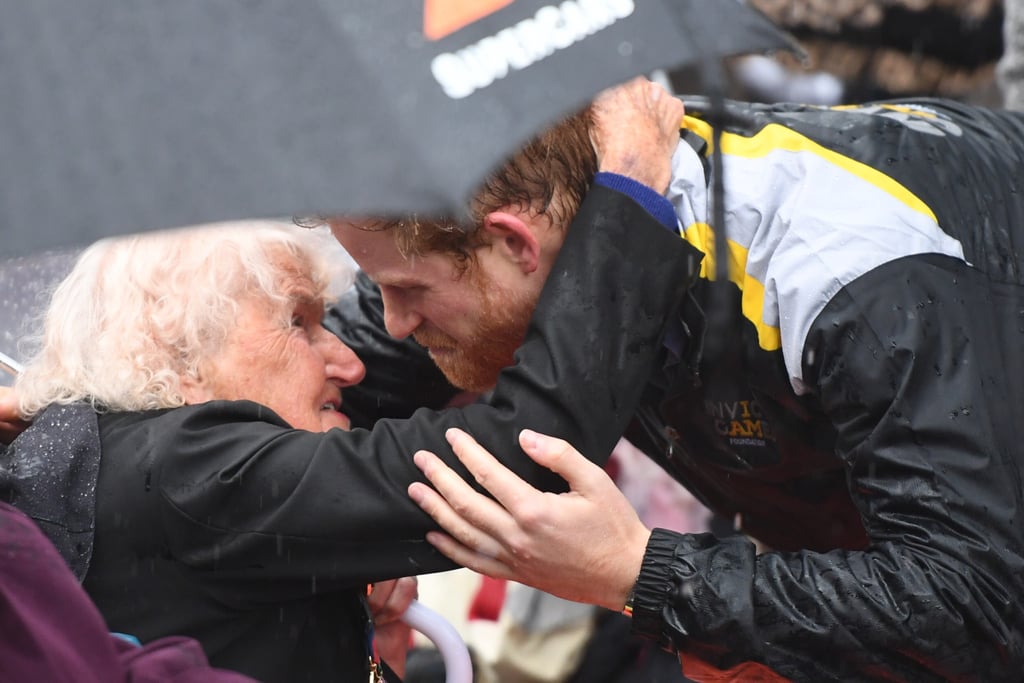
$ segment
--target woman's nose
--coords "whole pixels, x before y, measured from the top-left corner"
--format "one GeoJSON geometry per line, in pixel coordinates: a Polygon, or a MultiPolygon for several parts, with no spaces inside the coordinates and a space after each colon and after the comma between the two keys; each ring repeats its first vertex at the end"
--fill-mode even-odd
{"type": "Polygon", "coordinates": [[[342,386],[350,386],[355,385],[362,381],[366,374],[366,369],[365,365],[352,349],[331,333],[325,330],[323,331],[333,340],[330,344],[330,351],[326,355],[328,376],[340,381],[342,386]]]}

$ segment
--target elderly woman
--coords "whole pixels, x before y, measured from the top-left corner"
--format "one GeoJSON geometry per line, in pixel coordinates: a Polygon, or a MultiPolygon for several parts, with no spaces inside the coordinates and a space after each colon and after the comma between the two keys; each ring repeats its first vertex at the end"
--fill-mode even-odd
{"type": "Polygon", "coordinates": [[[505,442],[509,465],[538,486],[561,487],[560,481],[522,456],[514,442],[522,425],[568,436],[595,452],[613,447],[639,395],[631,378],[648,371],[657,356],[662,324],[682,292],[688,267],[677,251],[679,240],[622,194],[623,211],[599,230],[573,229],[557,264],[568,277],[550,279],[516,365],[505,371],[489,402],[441,412],[422,410],[406,420],[381,420],[371,429],[349,430],[342,390],[360,381],[366,369],[348,348],[321,326],[329,277],[315,247],[297,230],[251,223],[101,242],[86,251],[54,295],[46,316],[41,346],[15,384],[22,414],[34,422],[0,457],[0,492],[44,527],[114,630],[133,634],[145,642],[170,633],[198,638],[212,664],[275,682],[366,680],[371,632],[364,598],[367,583],[454,567],[423,540],[434,524],[405,494],[410,483],[423,480],[410,455],[421,447],[445,454],[445,429],[455,426],[505,442]],[[614,313],[564,305],[582,286],[613,302],[614,313]],[[550,346],[572,347],[581,334],[591,342],[588,351],[551,363],[550,346]]]}
{"type": "MultiPolygon", "coordinates": [[[[316,490],[327,474],[316,460],[328,444],[319,434],[350,425],[341,410],[341,389],[360,381],[366,369],[349,349],[319,325],[330,275],[309,236],[271,224],[243,224],[102,242],[85,251],[54,294],[46,316],[40,349],[15,384],[22,414],[36,423],[12,445],[8,470],[20,473],[24,484],[15,500],[46,528],[113,628],[147,640],[168,634],[192,634],[225,665],[265,680],[328,680],[317,673],[327,662],[336,677],[367,667],[366,582],[387,576],[364,574],[356,557],[350,562],[338,551],[352,546],[351,533],[337,532],[338,549],[315,558],[303,557],[337,530],[315,513],[330,511],[327,495],[316,490]],[[335,653],[325,646],[332,635],[345,645],[335,653]],[[348,573],[328,569],[340,560],[347,562],[348,573]],[[48,460],[44,472],[36,471],[40,454],[48,460]]],[[[394,618],[381,635],[398,646],[384,652],[401,670],[409,632],[394,618]]],[[[406,606],[412,595],[407,585],[390,594],[391,584],[381,592],[406,606]]],[[[336,522],[360,521],[339,512],[336,522]]]]}

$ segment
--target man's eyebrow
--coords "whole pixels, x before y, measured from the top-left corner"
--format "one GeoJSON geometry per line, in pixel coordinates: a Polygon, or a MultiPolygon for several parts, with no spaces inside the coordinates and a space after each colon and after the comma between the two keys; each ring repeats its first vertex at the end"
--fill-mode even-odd
{"type": "Polygon", "coordinates": [[[380,286],[384,286],[400,288],[421,288],[427,286],[427,283],[420,279],[416,278],[403,276],[402,275],[391,277],[386,276],[373,279],[380,286]]]}

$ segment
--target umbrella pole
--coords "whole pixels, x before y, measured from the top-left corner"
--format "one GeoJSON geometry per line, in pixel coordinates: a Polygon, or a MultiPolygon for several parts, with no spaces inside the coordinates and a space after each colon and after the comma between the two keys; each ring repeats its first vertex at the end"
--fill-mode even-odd
{"type": "MultiPolygon", "coordinates": [[[[710,51],[704,50],[699,72],[701,85],[710,104],[707,119],[712,128],[711,199],[712,203],[711,222],[714,238],[715,269],[711,276],[709,300],[706,312],[706,325],[703,357],[706,362],[714,364],[724,351],[722,341],[729,338],[734,316],[729,297],[730,259],[724,208],[725,196],[722,143],[722,132],[727,119],[725,103],[726,72],[722,61],[710,56],[710,51]]],[[[701,38],[693,35],[696,44],[701,45],[701,38]]]]}
{"type": "Polygon", "coordinates": [[[721,63],[717,60],[707,60],[701,72],[701,79],[710,100],[710,113],[708,118],[712,128],[712,222],[714,230],[715,258],[715,267],[714,280],[728,282],[729,278],[729,265],[727,231],[725,223],[724,200],[725,195],[723,161],[723,156],[721,146],[722,130],[726,121],[724,89],[725,73],[721,63]]]}
{"type": "Polygon", "coordinates": [[[0,351],[0,369],[6,372],[16,378],[23,368],[23,366],[12,358],[0,351]]]}

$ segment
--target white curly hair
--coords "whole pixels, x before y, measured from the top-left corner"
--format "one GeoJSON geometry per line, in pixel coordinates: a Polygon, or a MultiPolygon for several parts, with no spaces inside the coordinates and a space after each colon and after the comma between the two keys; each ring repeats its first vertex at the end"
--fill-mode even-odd
{"type": "Polygon", "coordinates": [[[308,277],[318,295],[326,301],[351,281],[352,267],[342,258],[327,259],[323,233],[272,221],[226,223],[103,240],[83,251],[69,275],[54,289],[49,306],[35,326],[42,330],[29,341],[34,350],[15,384],[21,414],[29,420],[50,404],[88,401],[98,410],[110,412],[170,408],[185,405],[180,383],[184,377],[197,378],[202,361],[217,352],[236,319],[240,297],[263,297],[280,313],[283,325],[290,325],[291,309],[284,285],[292,276],[308,277]]]}

